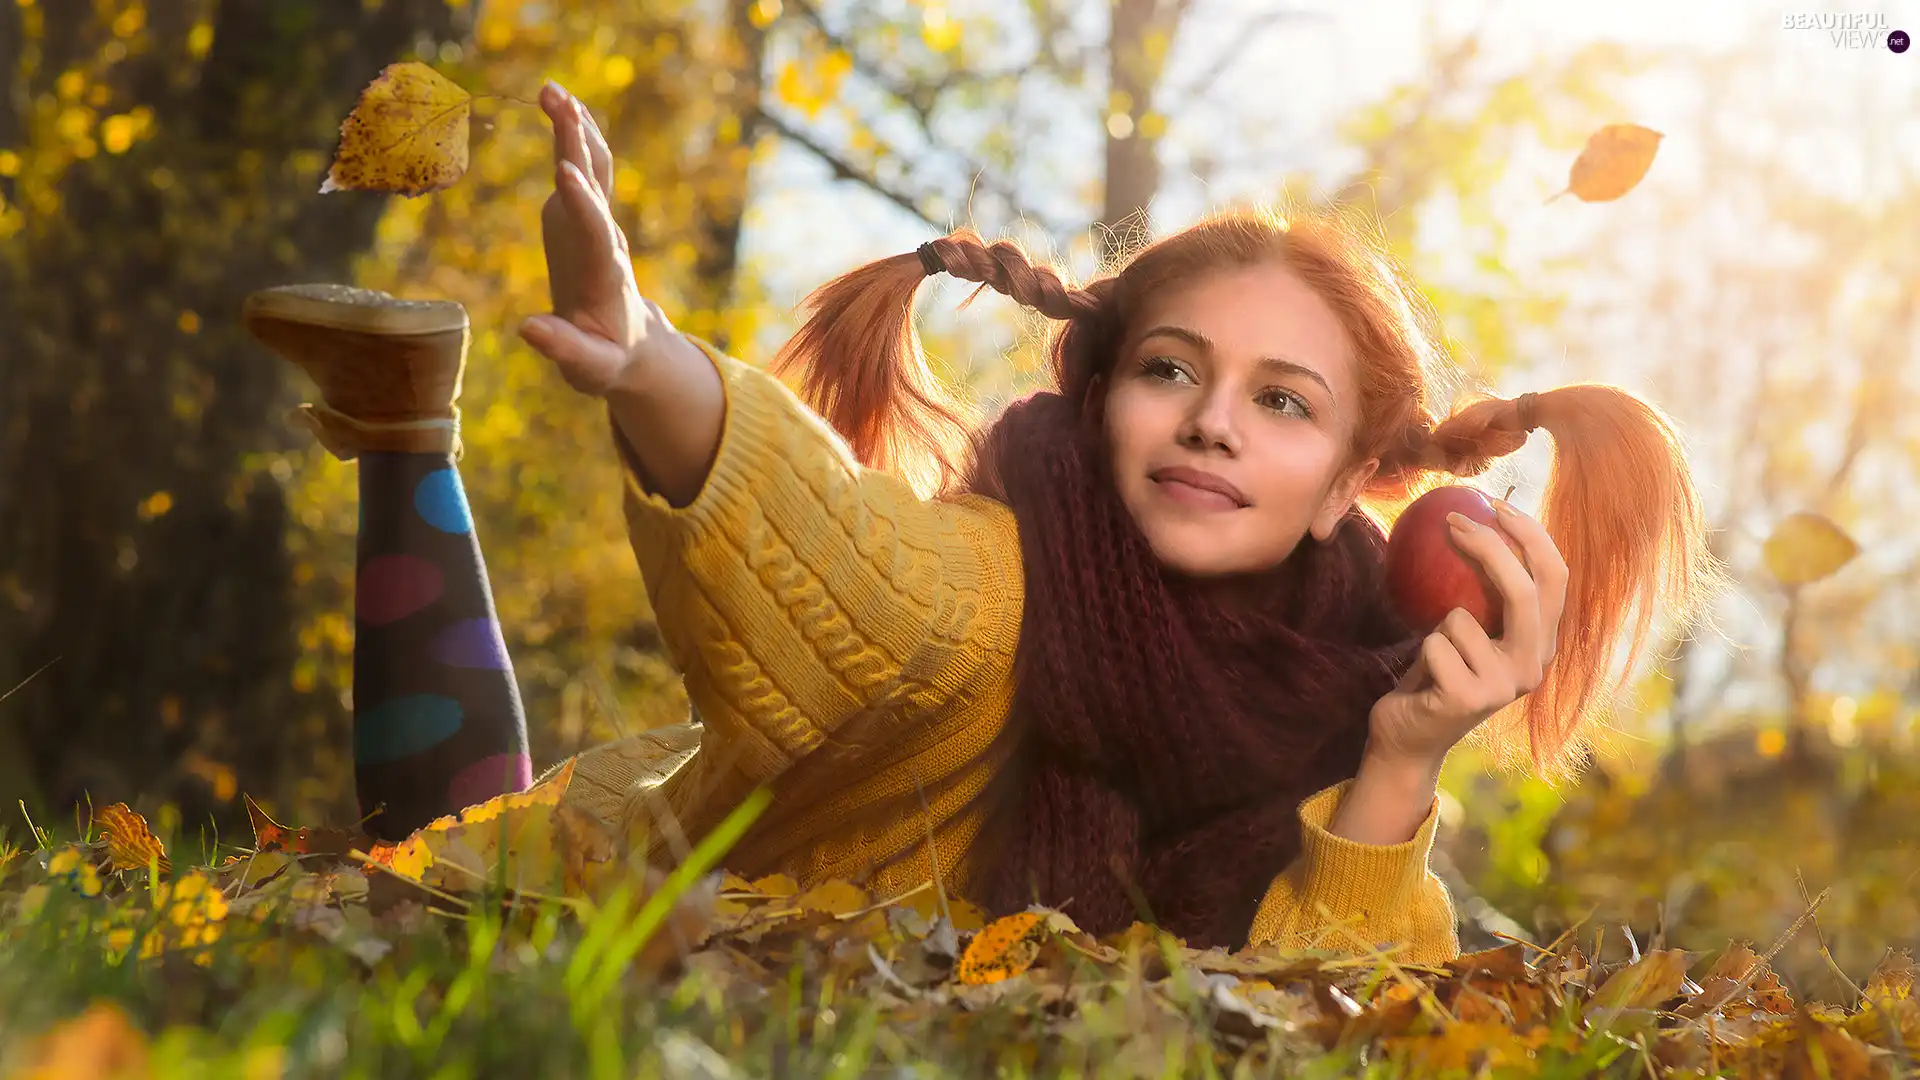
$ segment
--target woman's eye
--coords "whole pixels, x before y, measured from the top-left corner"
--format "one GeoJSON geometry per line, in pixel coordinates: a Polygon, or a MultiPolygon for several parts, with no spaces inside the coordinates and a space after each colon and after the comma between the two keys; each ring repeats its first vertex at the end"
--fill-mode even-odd
{"type": "Polygon", "coordinates": [[[1259,403],[1264,407],[1283,414],[1291,410],[1301,418],[1312,419],[1313,411],[1299,395],[1280,390],[1271,390],[1260,396],[1259,403]]]}
{"type": "Polygon", "coordinates": [[[1189,378],[1183,368],[1169,357],[1161,357],[1149,357],[1143,360],[1141,367],[1146,374],[1154,378],[1172,382],[1189,378]]]}

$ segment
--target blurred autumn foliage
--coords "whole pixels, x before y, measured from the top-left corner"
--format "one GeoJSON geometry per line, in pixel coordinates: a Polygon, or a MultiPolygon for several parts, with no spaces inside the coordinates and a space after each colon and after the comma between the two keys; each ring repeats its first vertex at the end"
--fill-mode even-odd
{"type": "MultiPolygon", "coordinates": [[[[1618,718],[1622,756],[1564,792],[1455,761],[1445,859],[1467,908],[1545,931],[1589,914],[1724,939],[1779,934],[1805,910],[1795,870],[1858,925],[1833,950],[1855,972],[1912,929],[1898,818],[1913,757],[1920,444],[1912,428],[1920,171],[1867,141],[1906,122],[1874,85],[1753,33],[1712,50],[1599,42],[1518,52],[1408,5],[1415,74],[1308,124],[1267,87],[1275,41],[1313,50],[1324,12],[1210,9],[1193,0],[1038,0],[1024,4],[786,0],[243,2],[239,0],[0,0],[0,693],[0,800],[46,811],[136,793],[147,812],[244,832],[243,788],[288,817],[345,824],[355,476],[280,423],[307,388],[242,336],[234,316],[246,291],[273,283],[327,279],[464,303],[473,315],[462,465],[542,765],[591,743],[681,717],[685,702],[664,656],[619,522],[617,478],[600,411],[562,386],[511,332],[547,302],[537,213],[550,184],[550,135],[530,97],[552,77],[592,105],[618,156],[614,195],[642,286],[684,327],[752,360],[770,355],[800,294],[858,259],[899,252],[957,221],[1024,238],[1080,272],[1215,203],[1274,198],[1367,207],[1444,319],[1450,349],[1477,379],[1518,390],[1593,378],[1640,390],[1680,419],[1709,497],[1716,547],[1741,585],[1722,607],[1723,634],[1671,639],[1618,718]],[[468,168],[456,183],[417,199],[321,188],[345,116],[382,69],[420,60],[472,96],[468,168]],[[1631,196],[1593,205],[1559,198],[1602,129],[1661,144],[1659,162],[1631,196]]],[[[1033,324],[990,295],[957,320],[940,286],[925,329],[939,371],[995,403],[1025,386],[1039,366],[1033,324]]],[[[1536,502],[1544,455],[1531,449],[1484,480],[1536,502]]],[[[1825,960],[1785,954],[1782,970],[1810,972],[1825,960]]]]}

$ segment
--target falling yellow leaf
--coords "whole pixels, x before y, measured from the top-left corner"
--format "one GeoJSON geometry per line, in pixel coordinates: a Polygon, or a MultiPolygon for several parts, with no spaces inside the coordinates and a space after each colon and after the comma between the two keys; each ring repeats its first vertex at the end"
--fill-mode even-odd
{"type": "Polygon", "coordinates": [[[1801,512],[1790,515],[1779,524],[1763,545],[1763,557],[1770,573],[1782,584],[1791,587],[1809,584],[1831,576],[1853,559],[1860,552],[1857,543],[1835,523],[1817,513],[1801,512]]]}
{"type": "Polygon", "coordinates": [[[389,65],[364,91],[342,126],[340,146],[320,193],[344,190],[383,191],[415,196],[446,188],[462,177],[468,166],[472,94],[419,61],[389,65]]]}
{"type": "Polygon", "coordinates": [[[1592,135],[1570,169],[1568,187],[1547,199],[1549,203],[1566,194],[1572,194],[1586,202],[1615,201],[1631,191],[1647,174],[1663,137],[1662,133],[1633,124],[1611,124],[1601,128],[1592,135]]]}
{"type": "Polygon", "coordinates": [[[40,1041],[34,1061],[22,1075],[27,1080],[136,1080],[150,1075],[147,1038],[117,1005],[101,1001],[79,1015],[50,1030],[40,1041]]]}
{"type": "Polygon", "coordinates": [[[124,803],[114,803],[97,811],[95,817],[101,826],[113,869],[118,871],[146,869],[155,864],[161,872],[168,872],[170,868],[163,845],[152,832],[144,818],[124,803]]]}
{"type": "Polygon", "coordinates": [[[956,978],[963,984],[981,985],[1003,981],[1025,972],[1038,957],[1040,939],[1048,924],[1046,913],[1029,911],[1006,916],[988,925],[976,934],[960,958],[955,969],[956,978]]]}

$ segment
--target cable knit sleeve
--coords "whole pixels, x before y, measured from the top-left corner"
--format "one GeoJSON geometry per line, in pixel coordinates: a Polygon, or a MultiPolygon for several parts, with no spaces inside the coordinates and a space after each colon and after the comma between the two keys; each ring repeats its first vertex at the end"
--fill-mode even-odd
{"type": "Polygon", "coordinates": [[[701,492],[683,509],[648,491],[637,458],[614,424],[614,436],[627,472],[625,508],[630,537],[663,637],[705,726],[702,756],[716,753],[749,780],[766,780],[837,736],[877,744],[897,738],[903,724],[969,692],[981,676],[1010,666],[1024,596],[1017,531],[1005,505],[979,497],[922,501],[900,477],[860,466],[838,434],[777,378],[701,344],[723,377],[726,414],[718,453],[701,492]]]}
{"type": "Polygon", "coordinates": [[[1453,907],[1446,886],[1427,867],[1438,818],[1437,800],[1411,841],[1394,845],[1365,845],[1333,835],[1327,827],[1352,781],[1347,781],[1313,795],[1301,804],[1302,847],[1300,856],[1273,883],[1256,914],[1248,944],[1275,943],[1285,947],[1334,949],[1352,952],[1367,946],[1405,946],[1395,957],[1409,963],[1439,963],[1455,958],[1459,952],[1453,907]]]}

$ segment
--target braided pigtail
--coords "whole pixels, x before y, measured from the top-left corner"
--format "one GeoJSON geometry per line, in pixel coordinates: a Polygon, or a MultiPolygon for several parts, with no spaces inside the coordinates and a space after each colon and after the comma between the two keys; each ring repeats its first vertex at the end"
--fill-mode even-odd
{"type": "Polygon", "coordinates": [[[942,272],[992,288],[1054,319],[1070,319],[1098,308],[1099,300],[1087,291],[1071,288],[1050,268],[1035,265],[1017,244],[1004,240],[988,245],[972,229],[960,229],[908,253],[877,260],[832,280],[809,295],[802,305],[811,312],[800,330],[780,349],[769,368],[776,375],[800,374],[802,398],[846,440],[855,458],[865,465],[903,475],[923,496],[952,491],[965,480],[974,454],[975,412],[941,385],[929,366],[912,318],[914,301],[925,278],[942,272]]]}
{"type": "Polygon", "coordinates": [[[1531,430],[1545,429],[1553,440],[1553,459],[1540,519],[1568,565],[1567,597],[1555,656],[1540,687],[1493,721],[1494,746],[1516,745],[1523,730],[1537,766],[1565,768],[1585,750],[1582,734],[1601,722],[1632,669],[1611,675],[1624,635],[1626,657],[1638,657],[1647,641],[1655,611],[1665,610],[1685,624],[1701,614],[1724,580],[1724,572],[1706,547],[1704,511],[1674,427],[1659,410],[1624,390],[1600,384],[1579,384],[1510,399],[1488,398],[1472,402],[1431,429],[1416,421],[1382,458],[1382,472],[1473,477],[1525,444],[1531,430]]]}

